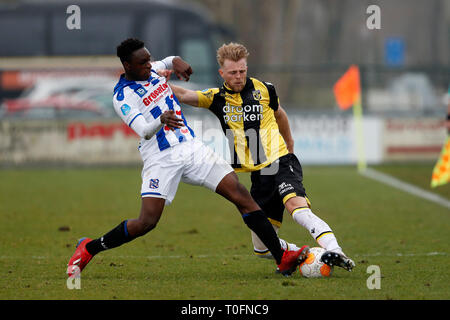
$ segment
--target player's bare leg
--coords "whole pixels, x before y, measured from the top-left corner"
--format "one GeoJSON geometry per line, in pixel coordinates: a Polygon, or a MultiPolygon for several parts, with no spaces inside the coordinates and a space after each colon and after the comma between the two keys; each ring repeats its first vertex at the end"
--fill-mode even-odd
{"type": "Polygon", "coordinates": [[[247,189],[240,183],[237,176],[235,172],[230,172],[221,180],[216,189],[216,193],[220,194],[228,200],[235,204],[241,214],[246,214],[254,211],[261,210],[258,204],[254,200],[251,196],[247,189]]]}
{"type": "Polygon", "coordinates": [[[165,204],[165,199],[159,198],[148,197],[144,197],[142,200],[140,215],[137,219],[129,219],[127,222],[127,230],[129,235],[134,238],[144,235],[150,231],[155,228],[162,214],[165,204]]]}

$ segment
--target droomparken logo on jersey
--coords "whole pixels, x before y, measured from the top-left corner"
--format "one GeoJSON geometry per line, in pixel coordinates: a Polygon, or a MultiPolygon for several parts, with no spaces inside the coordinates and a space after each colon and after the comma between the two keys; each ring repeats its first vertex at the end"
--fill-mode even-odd
{"type": "Polygon", "coordinates": [[[224,120],[227,124],[229,121],[234,122],[257,121],[263,120],[263,106],[259,104],[260,105],[249,105],[241,106],[243,105],[235,106],[231,105],[227,103],[222,110],[224,114],[224,120]]]}

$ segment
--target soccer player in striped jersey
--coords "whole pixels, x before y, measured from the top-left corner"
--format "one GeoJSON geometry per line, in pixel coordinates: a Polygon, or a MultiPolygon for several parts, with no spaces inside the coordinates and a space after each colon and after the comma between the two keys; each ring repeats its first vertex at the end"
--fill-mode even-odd
{"type": "MultiPolygon", "coordinates": [[[[231,43],[218,48],[217,59],[220,67],[219,72],[224,81],[223,87],[197,91],[188,90],[178,86],[171,85],[173,90],[182,103],[210,110],[217,116],[230,145],[232,165],[236,172],[251,172],[251,194],[256,201],[267,215],[276,231],[280,228],[285,207],[296,223],[306,228],[319,245],[327,250],[322,258],[325,263],[342,267],[350,271],[356,264],[346,256],[339,245],[331,228],[325,222],[312,212],[310,203],[303,185],[303,175],[300,163],[294,152],[294,145],[286,112],[281,106],[273,84],[247,76],[247,58],[249,54],[246,48],[241,44],[231,43]]],[[[254,251],[259,257],[271,257],[270,252],[258,236],[252,232],[254,251]]],[[[281,240],[287,248],[296,246],[281,240]]]]}
{"type": "Polygon", "coordinates": [[[125,220],[110,231],[97,239],[83,238],[78,242],[75,253],[69,261],[67,272],[70,278],[76,276],[88,263],[99,252],[119,246],[145,234],[156,227],[165,206],[171,203],[174,198],[180,181],[195,185],[201,185],[219,194],[236,205],[245,223],[261,240],[275,258],[277,265],[277,270],[286,276],[290,275],[305,258],[309,250],[307,245],[295,251],[283,250],[278,237],[265,215],[246,189],[239,181],[231,166],[197,138],[185,119],[178,100],[167,83],[166,78],[159,75],[156,69],[173,69],[178,76],[187,80],[192,72],[191,67],[179,57],[169,57],[161,61],[151,63],[151,55],[139,39],[127,39],[117,47],[117,54],[123,65],[125,73],[121,75],[119,81],[115,87],[113,99],[115,109],[120,118],[141,137],[139,149],[143,161],[141,195],[142,200],[139,218],[125,220]]]}

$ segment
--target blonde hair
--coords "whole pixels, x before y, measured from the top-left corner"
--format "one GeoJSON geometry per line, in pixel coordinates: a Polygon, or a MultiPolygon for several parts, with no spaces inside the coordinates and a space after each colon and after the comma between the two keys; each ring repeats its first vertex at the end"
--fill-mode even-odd
{"type": "Polygon", "coordinates": [[[217,51],[217,60],[220,66],[222,67],[225,60],[226,59],[232,60],[232,61],[236,62],[242,59],[242,58],[246,58],[249,56],[249,52],[247,50],[244,45],[237,43],[231,42],[227,44],[223,44],[217,51]]]}

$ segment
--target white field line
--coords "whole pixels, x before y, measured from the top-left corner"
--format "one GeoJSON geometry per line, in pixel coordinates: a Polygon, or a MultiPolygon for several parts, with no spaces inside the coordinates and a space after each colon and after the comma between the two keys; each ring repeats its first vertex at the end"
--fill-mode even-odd
{"type": "MultiPolygon", "coordinates": [[[[206,254],[198,255],[171,255],[167,256],[159,255],[152,256],[138,255],[111,255],[107,257],[113,259],[115,258],[132,259],[147,259],[151,260],[162,259],[190,259],[207,258],[205,259],[214,258],[249,258],[254,259],[257,257],[251,253],[247,254],[225,255],[210,255],[206,254]]],[[[439,252],[417,253],[389,253],[375,252],[377,253],[359,254],[353,254],[352,257],[375,257],[379,256],[396,257],[412,257],[435,256],[448,256],[448,252],[439,252]]],[[[44,260],[51,258],[48,256],[10,256],[4,255],[0,256],[0,260],[19,260],[23,259],[44,260]]]]}
{"type": "MultiPolygon", "coordinates": [[[[355,254],[351,257],[375,257],[379,256],[400,257],[407,257],[436,256],[446,256],[449,254],[445,252],[414,253],[392,253],[388,254],[379,252],[375,253],[369,254],[355,254]]],[[[249,258],[253,259],[258,258],[251,253],[248,254],[232,255],[192,255],[193,259],[202,258],[233,258],[237,257],[242,258],[249,258]]],[[[117,258],[126,258],[124,259],[133,258],[145,258],[150,260],[163,259],[186,259],[191,258],[190,256],[183,256],[178,256],[114,256],[117,258]]]]}
{"type": "Polygon", "coordinates": [[[443,197],[434,193],[430,192],[408,183],[404,182],[389,175],[380,172],[370,168],[367,168],[359,173],[364,176],[388,185],[421,198],[428,200],[450,209],[450,201],[443,197]]]}

